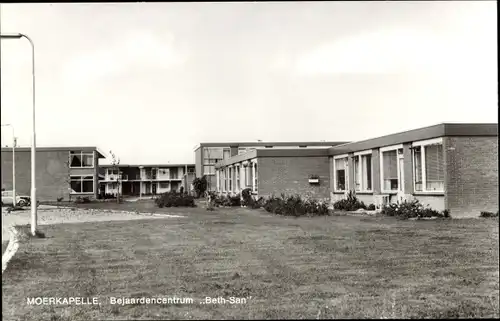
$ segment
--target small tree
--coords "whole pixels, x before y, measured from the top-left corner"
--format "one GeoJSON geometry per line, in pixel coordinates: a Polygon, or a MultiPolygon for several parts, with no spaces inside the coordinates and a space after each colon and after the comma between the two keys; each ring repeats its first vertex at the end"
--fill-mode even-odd
{"type": "Polygon", "coordinates": [[[116,171],[117,174],[118,172],[116,183],[117,181],[117,203],[120,203],[120,193],[121,177],[119,169],[120,159],[116,157],[116,156],[110,149],[111,160],[111,164],[114,171],[116,171]]]}
{"type": "Polygon", "coordinates": [[[204,195],[207,189],[207,180],[206,175],[205,175],[200,178],[195,178],[192,183],[195,191],[197,195],[197,197],[200,197],[200,195],[204,195]]]}

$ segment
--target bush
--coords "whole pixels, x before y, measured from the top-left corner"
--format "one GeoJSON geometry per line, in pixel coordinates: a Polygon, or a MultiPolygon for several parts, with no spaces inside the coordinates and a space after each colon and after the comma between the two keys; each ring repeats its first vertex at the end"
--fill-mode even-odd
{"type": "Polygon", "coordinates": [[[354,192],[350,191],[346,199],[343,199],[338,201],[333,204],[334,209],[342,210],[347,211],[355,211],[359,209],[367,209],[366,205],[361,201],[358,200],[354,192]]]}
{"type": "Polygon", "coordinates": [[[433,217],[444,218],[449,218],[450,216],[449,210],[445,210],[442,212],[437,211],[427,207],[424,207],[418,200],[410,201],[406,201],[400,202],[402,203],[391,204],[384,206],[381,213],[390,216],[394,216],[398,217],[402,219],[415,218],[429,218],[433,217]]]}
{"type": "Polygon", "coordinates": [[[155,200],[156,205],[161,208],[166,207],[195,207],[194,197],[189,195],[178,193],[174,191],[170,191],[172,192],[167,192],[162,194],[157,198],[155,200]]]}
{"type": "Polygon", "coordinates": [[[376,206],[374,204],[370,204],[367,208],[367,210],[368,210],[372,211],[376,209],[376,206]]]}
{"type": "Polygon", "coordinates": [[[81,197],[79,196],[75,199],[74,203],[79,204],[88,203],[92,202],[91,201],[89,197],[81,197]]]}
{"type": "Polygon", "coordinates": [[[481,211],[480,213],[480,217],[499,217],[499,213],[498,211],[495,213],[487,211],[481,211]]]}
{"type": "Polygon", "coordinates": [[[208,185],[206,176],[205,175],[200,178],[196,178],[194,179],[192,184],[193,184],[194,191],[196,192],[198,198],[205,194],[208,185]]]}
{"type": "Polygon", "coordinates": [[[298,195],[288,196],[288,197],[283,194],[279,197],[271,196],[266,200],[260,199],[256,203],[262,202],[261,203],[266,211],[272,213],[280,215],[290,216],[319,215],[329,215],[328,205],[327,203],[312,199],[304,200],[298,195]]]}
{"type": "Polygon", "coordinates": [[[254,200],[252,196],[252,190],[251,188],[247,188],[243,190],[242,189],[241,196],[243,201],[242,204],[244,206],[251,206],[254,200]]]}
{"type": "Polygon", "coordinates": [[[63,197],[59,197],[58,199],[57,197],[57,202],[62,202],[64,198],[63,197]]]}

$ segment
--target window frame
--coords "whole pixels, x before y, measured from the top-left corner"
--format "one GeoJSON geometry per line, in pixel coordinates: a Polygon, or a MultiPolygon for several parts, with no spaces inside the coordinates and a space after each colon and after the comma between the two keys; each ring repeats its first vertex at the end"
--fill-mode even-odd
{"type": "Polygon", "coordinates": [[[398,145],[394,145],[383,147],[382,146],[379,150],[380,168],[380,189],[382,193],[389,194],[395,194],[399,193],[400,189],[400,184],[401,184],[399,176],[400,169],[399,158],[398,150],[403,148],[403,144],[396,144],[398,145]],[[385,152],[389,152],[390,151],[396,151],[396,155],[397,177],[398,184],[396,190],[385,190],[384,187],[384,173],[383,169],[384,161],[383,153],[385,152]]]}
{"type": "MultiPolygon", "coordinates": [[[[358,168],[360,180],[360,190],[358,191],[356,190],[356,186],[355,186],[354,187],[355,191],[359,193],[373,193],[374,189],[373,174],[373,151],[371,148],[370,150],[366,150],[357,152],[354,153],[353,158],[353,167],[355,163],[355,159],[358,158],[358,168]],[[370,161],[371,173],[370,177],[371,183],[371,189],[366,189],[363,183],[363,170],[362,172],[363,167],[362,162],[363,164],[363,156],[367,156],[368,155],[372,156],[371,157],[371,163],[370,161]]],[[[356,185],[356,175],[354,175],[355,184],[356,185]]]]}
{"type": "Polygon", "coordinates": [[[333,157],[333,173],[334,177],[333,181],[334,181],[333,191],[336,193],[344,193],[349,190],[349,180],[348,171],[349,155],[347,154],[343,154],[341,155],[337,155],[333,157]],[[344,161],[345,167],[344,169],[345,173],[345,188],[346,189],[342,190],[337,189],[338,184],[337,183],[337,177],[336,160],[338,160],[339,159],[345,159],[345,163],[344,161]]]}
{"type": "Polygon", "coordinates": [[[70,175],[70,194],[73,195],[83,195],[81,194],[87,195],[91,195],[95,194],[95,179],[94,175],[91,175],[80,174],[76,175],[70,175]],[[92,181],[92,192],[73,192],[73,187],[72,189],[71,182],[77,177],[81,178],[80,179],[80,183],[83,191],[83,182],[86,181],[92,181]],[[84,180],[83,177],[88,177],[91,176],[93,180],[87,179],[84,180]]]}
{"type": "Polygon", "coordinates": [[[236,188],[236,192],[239,192],[241,186],[240,179],[240,165],[236,165],[235,168],[235,180],[236,188]]]}
{"type": "Polygon", "coordinates": [[[90,152],[78,151],[69,151],[69,158],[68,167],[71,168],[95,168],[95,151],[90,152]],[[80,157],[81,163],[83,159],[83,155],[91,155],[92,157],[92,166],[72,166],[72,156],[75,155],[79,155],[80,157]]]}
{"type": "Polygon", "coordinates": [[[435,145],[441,145],[443,154],[443,176],[445,171],[444,166],[445,165],[444,158],[444,149],[443,138],[441,137],[437,138],[420,141],[413,142],[411,145],[412,149],[412,169],[413,183],[412,181],[413,188],[413,192],[419,194],[443,194],[445,189],[444,185],[445,181],[443,177],[443,190],[427,190],[427,180],[425,152],[425,147],[435,145]],[[422,175],[422,191],[417,191],[416,188],[415,157],[415,150],[419,147],[421,156],[420,168],[422,175]]]}

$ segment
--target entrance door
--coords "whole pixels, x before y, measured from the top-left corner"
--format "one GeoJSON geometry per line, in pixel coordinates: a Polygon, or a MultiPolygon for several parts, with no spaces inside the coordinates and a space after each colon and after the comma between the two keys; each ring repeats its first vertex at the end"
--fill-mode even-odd
{"type": "Polygon", "coordinates": [[[405,187],[404,167],[404,158],[402,154],[402,153],[398,155],[398,191],[397,196],[398,202],[402,202],[404,199],[405,192],[404,185],[405,187]]]}
{"type": "Polygon", "coordinates": [[[154,183],[152,185],[152,194],[155,195],[156,195],[157,189],[157,185],[158,184],[154,183]]]}

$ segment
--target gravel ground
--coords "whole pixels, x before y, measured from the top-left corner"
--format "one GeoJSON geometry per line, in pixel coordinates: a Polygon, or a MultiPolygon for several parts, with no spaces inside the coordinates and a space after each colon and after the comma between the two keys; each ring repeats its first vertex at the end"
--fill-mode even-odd
{"type": "MultiPolygon", "coordinates": [[[[38,225],[48,225],[66,223],[73,223],[99,221],[131,220],[150,219],[155,219],[169,217],[174,217],[179,215],[157,214],[153,215],[150,213],[142,213],[140,214],[131,212],[94,209],[58,208],[54,206],[48,206],[40,205],[38,209],[38,225]]],[[[7,228],[12,225],[23,225],[30,224],[30,217],[31,213],[29,208],[25,210],[8,213],[2,207],[2,239],[4,242],[8,240],[10,236],[7,228]]]]}

